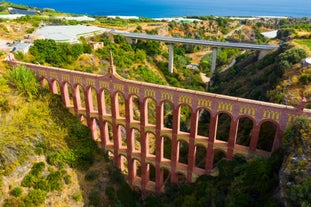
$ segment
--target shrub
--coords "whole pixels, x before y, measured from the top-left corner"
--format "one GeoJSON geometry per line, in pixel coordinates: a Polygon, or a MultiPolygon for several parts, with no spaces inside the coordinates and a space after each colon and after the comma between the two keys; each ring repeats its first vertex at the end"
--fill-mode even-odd
{"type": "Polygon", "coordinates": [[[24,94],[30,99],[32,99],[32,97],[37,96],[38,92],[39,84],[37,80],[35,75],[28,69],[24,66],[18,66],[9,72],[8,75],[9,83],[17,88],[17,90],[24,94]]]}
{"type": "Polygon", "coordinates": [[[61,171],[51,172],[47,177],[47,180],[50,192],[51,191],[56,190],[60,190],[62,186],[62,175],[61,171]]]}
{"type": "Polygon", "coordinates": [[[16,197],[20,197],[18,196],[22,195],[23,190],[21,189],[23,188],[18,187],[14,187],[16,188],[13,188],[10,192],[11,195],[16,197]]]}
{"type": "Polygon", "coordinates": [[[36,190],[31,190],[29,193],[24,199],[25,206],[39,206],[44,203],[44,200],[45,202],[47,192],[39,189],[34,189],[36,190]]]}
{"type": "Polygon", "coordinates": [[[82,195],[80,191],[79,192],[75,192],[72,196],[72,200],[73,199],[76,201],[81,201],[82,199],[82,195]]]}

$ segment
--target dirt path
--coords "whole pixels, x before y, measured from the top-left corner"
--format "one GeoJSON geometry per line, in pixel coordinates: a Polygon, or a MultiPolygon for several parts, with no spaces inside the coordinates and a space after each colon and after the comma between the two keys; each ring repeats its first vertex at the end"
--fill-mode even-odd
{"type": "Polygon", "coordinates": [[[224,35],[224,38],[226,38],[230,36],[236,31],[240,30],[246,25],[242,25],[237,28],[229,32],[228,34],[224,35]]]}

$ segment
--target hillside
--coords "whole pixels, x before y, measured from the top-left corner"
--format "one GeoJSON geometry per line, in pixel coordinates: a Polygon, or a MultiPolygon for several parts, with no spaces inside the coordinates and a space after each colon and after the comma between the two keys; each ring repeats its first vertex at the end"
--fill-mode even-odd
{"type": "Polygon", "coordinates": [[[132,194],[119,172],[112,167],[107,156],[101,152],[97,144],[92,140],[89,130],[63,106],[59,96],[50,94],[46,89],[40,88],[31,72],[21,67],[14,70],[2,69],[3,74],[0,78],[0,153],[0,206],[92,206],[106,206],[112,201],[106,198],[105,189],[109,188],[111,192],[118,191],[118,186],[122,185],[128,196],[132,194]]]}

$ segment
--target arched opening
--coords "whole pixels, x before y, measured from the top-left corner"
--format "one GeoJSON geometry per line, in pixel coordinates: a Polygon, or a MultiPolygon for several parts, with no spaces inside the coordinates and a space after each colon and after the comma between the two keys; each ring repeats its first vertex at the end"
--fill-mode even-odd
{"type": "Polygon", "coordinates": [[[162,145],[163,153],[162,158],[168,159],[171,160],[171,153],[172,147],[172,143],[170,138],[166,136],[162,137],[162,145]]]}
{"type": "Polygon", "coordinates": [[[101,101],[103,113],[103,115],[106,115],[111,114],[111,97],[109,92],[105,90],[104,89],[101,93],[101,101]]]}
{"type": "Polygon", "coordinates": [[[186,175],[185,175],[182,173],[178,172],[177,175],[178,183],[181,184],[187,183],[186,182],[187,180],[186,175]]]}
{"type": "Polygon", "coordinates": [[[140,177],[141,179],[142,172],[141,165],[140,161],[139,161],[135,159],[134,158],[133,168],[134,166],[135,177],[140,177]]]}
{"type": "Polygon", "coordinates": [[[81,114],[80,116],[79,114],[79,119],[84,126],[88,126],[86,117],[85,116],[81,114]]]}
{"type": "Polygon", "coordinates": [[[155,182],[156,180],[156,174],[155,167],[151,164],[148,163],[147,167],[149,171],[149,180],[155,182]]]}
{"type": "Polygon", "coordinates": [[[269,121],[265,121],[267,122],[263,122],[260,127],[260,131],[257,145],[257,149],[263,150],[271,152],[272,150],[273,145],[275,137],[276,137],[277,127],[275,124],[269,121]]]}
{"type": "Polygon", "coordinates": [[[75,87],[76,93],[75,91],[77,103],[78,107],[78,109],[85,109],[86,106],[85,101],[84,91],[82,86],[80,85],[76,85],[76,89],[75,87]]]}
{"type": "Polygon", "coordinates": [[[216,139],[228,142],[230,131],[231,117],[228,115],[224,113],[221,113],[219,114],[218,115],[217,132],[216,139]]]}
{"type": "Polygon", "coordinates": [[[51,83],[52,93],[55,94],[60,94],[60,86],[58,81],[56,80],[52,80],[51,83]]]}
{"type": "Polygon", "coordinates": [[[184,141],[180,140],[179,142],[178,140],[179,152],[179,160],[177,160],[181,163],[188,164],[188,143],[184,141]]]}
{"type": "Polygon", "coordinates": [[[126,157],[122,155],[120,155],[121,165],[121,169],[122,173],[125,173],[123,174],[128,175],[128,161],[126,157]]]}
{"type": "Polygon", "coordinates": [[[195,166],[202,169],[205,169],[206,157],[206,155],[207,151],[205,147],[198,145],[196,147],[195,162],[195,166]]]}
{"type": "Polygon", "coordinates": [[[245,146],[249,146],[250,144],[251,137],[252,133],[253,126],[253,122],[250,118],[244,117],[243,117],[239,119],[238,126],[238,130],[236,140],[236,144],[242,145],[245,146]]]}
{"type": "Polygon", "coordinates": [[[117,111],[116,112],[118,118],[123,117],[121,118],[125,118],[126,114],[125,113],[125,100],[124,95],[118,92],[119,93],[116,93],[115,99],[116,107],[117,111]]]}
{"type": "Polygon", "coordinates": [[[185,132],[189,133],[190,132],[191,120],[191,108],[187,105],[181,105],[179,109],[179,119],[180,117],[179,124],[180,124],[179,127],[179,131],[185,132]]]}
{"type": "Polygon", "coordinates": [[[150,125],[156,125],[156,103],[153,99],[149,98],[147,100],[146,98],[147,113],[147,117],[146,115],[147,120],[146,123],[150,125]]]}
{"type": "Polygon", "coordinates": [[[162,188],[164,188],[166,184],[170,183],[170,173],[169,169],[163,168],[161,168],[161,175],[163,180],[163,184],[162,188]]]}
{"type": "Polygon", "coordinates": [[[210,114],[208,110],[202,109],[198,111],[198,117],[197,134],[201,136],[207,137],[209,136],[210,120],[210,114]]]}
{"type": "Polygon", "coordinates": [[[112,151],[108,150],[107,153],[109,158],[113,158],[114,157],[114,153],[112,151]]]}
{"type": "Polygon", "coordinates": [[[111,123],[109,122],[107,122],[108,133],[108,137],[107,144],[114,144],[113,132],[113,128],[111,123]]]}
{"type": "Polygon", "coordinates": [[[133,147],[134,151],[142,152],[141,151],[141,142],[140,131],[134,128],[132,130],[132,137],[134,141],[134,149],[133,147]]]}
{"type": "Polygon", "coordinates": [[[156,153],[156,139],[154,134],[149,132],[147,132],[146,136],[146,140],[148,144],[147,154],[150,155],[154,155],[155,157],[156,153]]]}
{"type": "Polygon", "coordinates": [[[98,112],[97,94],[96,89],[95,89],[92,87],[91,86],[88,90],[88,97],[90,108],[90,112],[98,112]]]}
{"type": "Polygon", "coordinates": [[[99,142],[101,141],[100,136],[100,132],[99,123],[98,119],[94,118],[91,119],[91,123],[92,127],[91,125],[92,130],[91,131],[92,137],[94,141],[99,142]]]}
{"type": "Polygon", "coordinates": [[[130,110],[132,110],[131,113],[132,111],[131,116],[132,114],[131,119],[131,120],[140,121],[140,102],[138,97],[134,95],[132,96],[131,97],[131,105],[130,110]]]}
{"type": "Polygon", "coordinates": [[[162,103],[163,119],[162,117],[163,122],[163,124],[162,122],[164,128],[167,128],[172,129],[173,125],[173,105],[169,102],[164,102],[162,103]]]}
{"type": "Polygon", "coordinates": [[[223,150],[215,149],[214,148],[214,153],[213,164],[214,168],[218,163],[218,162],[225,158],[226,156],[225,152],[223,150]]]}
{"type": "Polygon", "coordinates": [[[120,125],[118,125],[118,137],[120,138],[119,143],[120,143],[120,147],[127,148],[127,141],[126,130],[124,126],[120,125]]]}
{"type": "Polygon", "coordinates": [[[48,89],[49,89],[49,83],[47,79],[45,78],[41,78],[40,82],[43,88],[48,89]]]}
{"type": "Polygon", "coordinates": [[[66,107],[73,107],[74,104],[73,99],[73,92],[72,87],[69,83],[65,82],[63,86],[63,94],[65,95],[65,99],[64,97],[66,107]]]}

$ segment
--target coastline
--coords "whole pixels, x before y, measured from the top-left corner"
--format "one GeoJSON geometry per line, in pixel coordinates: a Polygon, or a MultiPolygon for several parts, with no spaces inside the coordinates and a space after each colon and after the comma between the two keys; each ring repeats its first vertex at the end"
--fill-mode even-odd
{"type": "Polygon", "coordinates": [[[304,7],[300,7],[295,4],[276,3],[266,2],[267,0],[257,4],[249,2],[245,5],[241,2],[240,2],[235,5],[226,5],[226,1],[222,4],[213,2],[209,2],[209,8],[200,0],[196,0],[190,5],[186,0],[179,3],[171,0],[166,0],[168,3],[156,3],[152,1],[145,3],[135,1],[128,3],[121,2],[117,4],[113,3],[107,5],[104,0],[90,0],[88,4],[81,0],[77,0],[76,4],[69,6],[69,0],[64,0],[64,2],[57,0],[41,2],[40,3],[33,0],[26,1],[24,0],[12,0],[18,3],[15,5],[30,5],[29,8],[33,8],[39,10],[52,10],[63,13],[82,16],[84,15],[92,17],[119,17],[123,19],[135,19],[140,18],[157,19],[161,19],[197,16],[209,16],[235,18],[249,19],[250,18],[286,18],[290,17],[297,18],[301,18],[306,17],[311,18],[311,13],[306,9],[309,4],[311,9],[311,3],[305,3],[304,7]]]}

